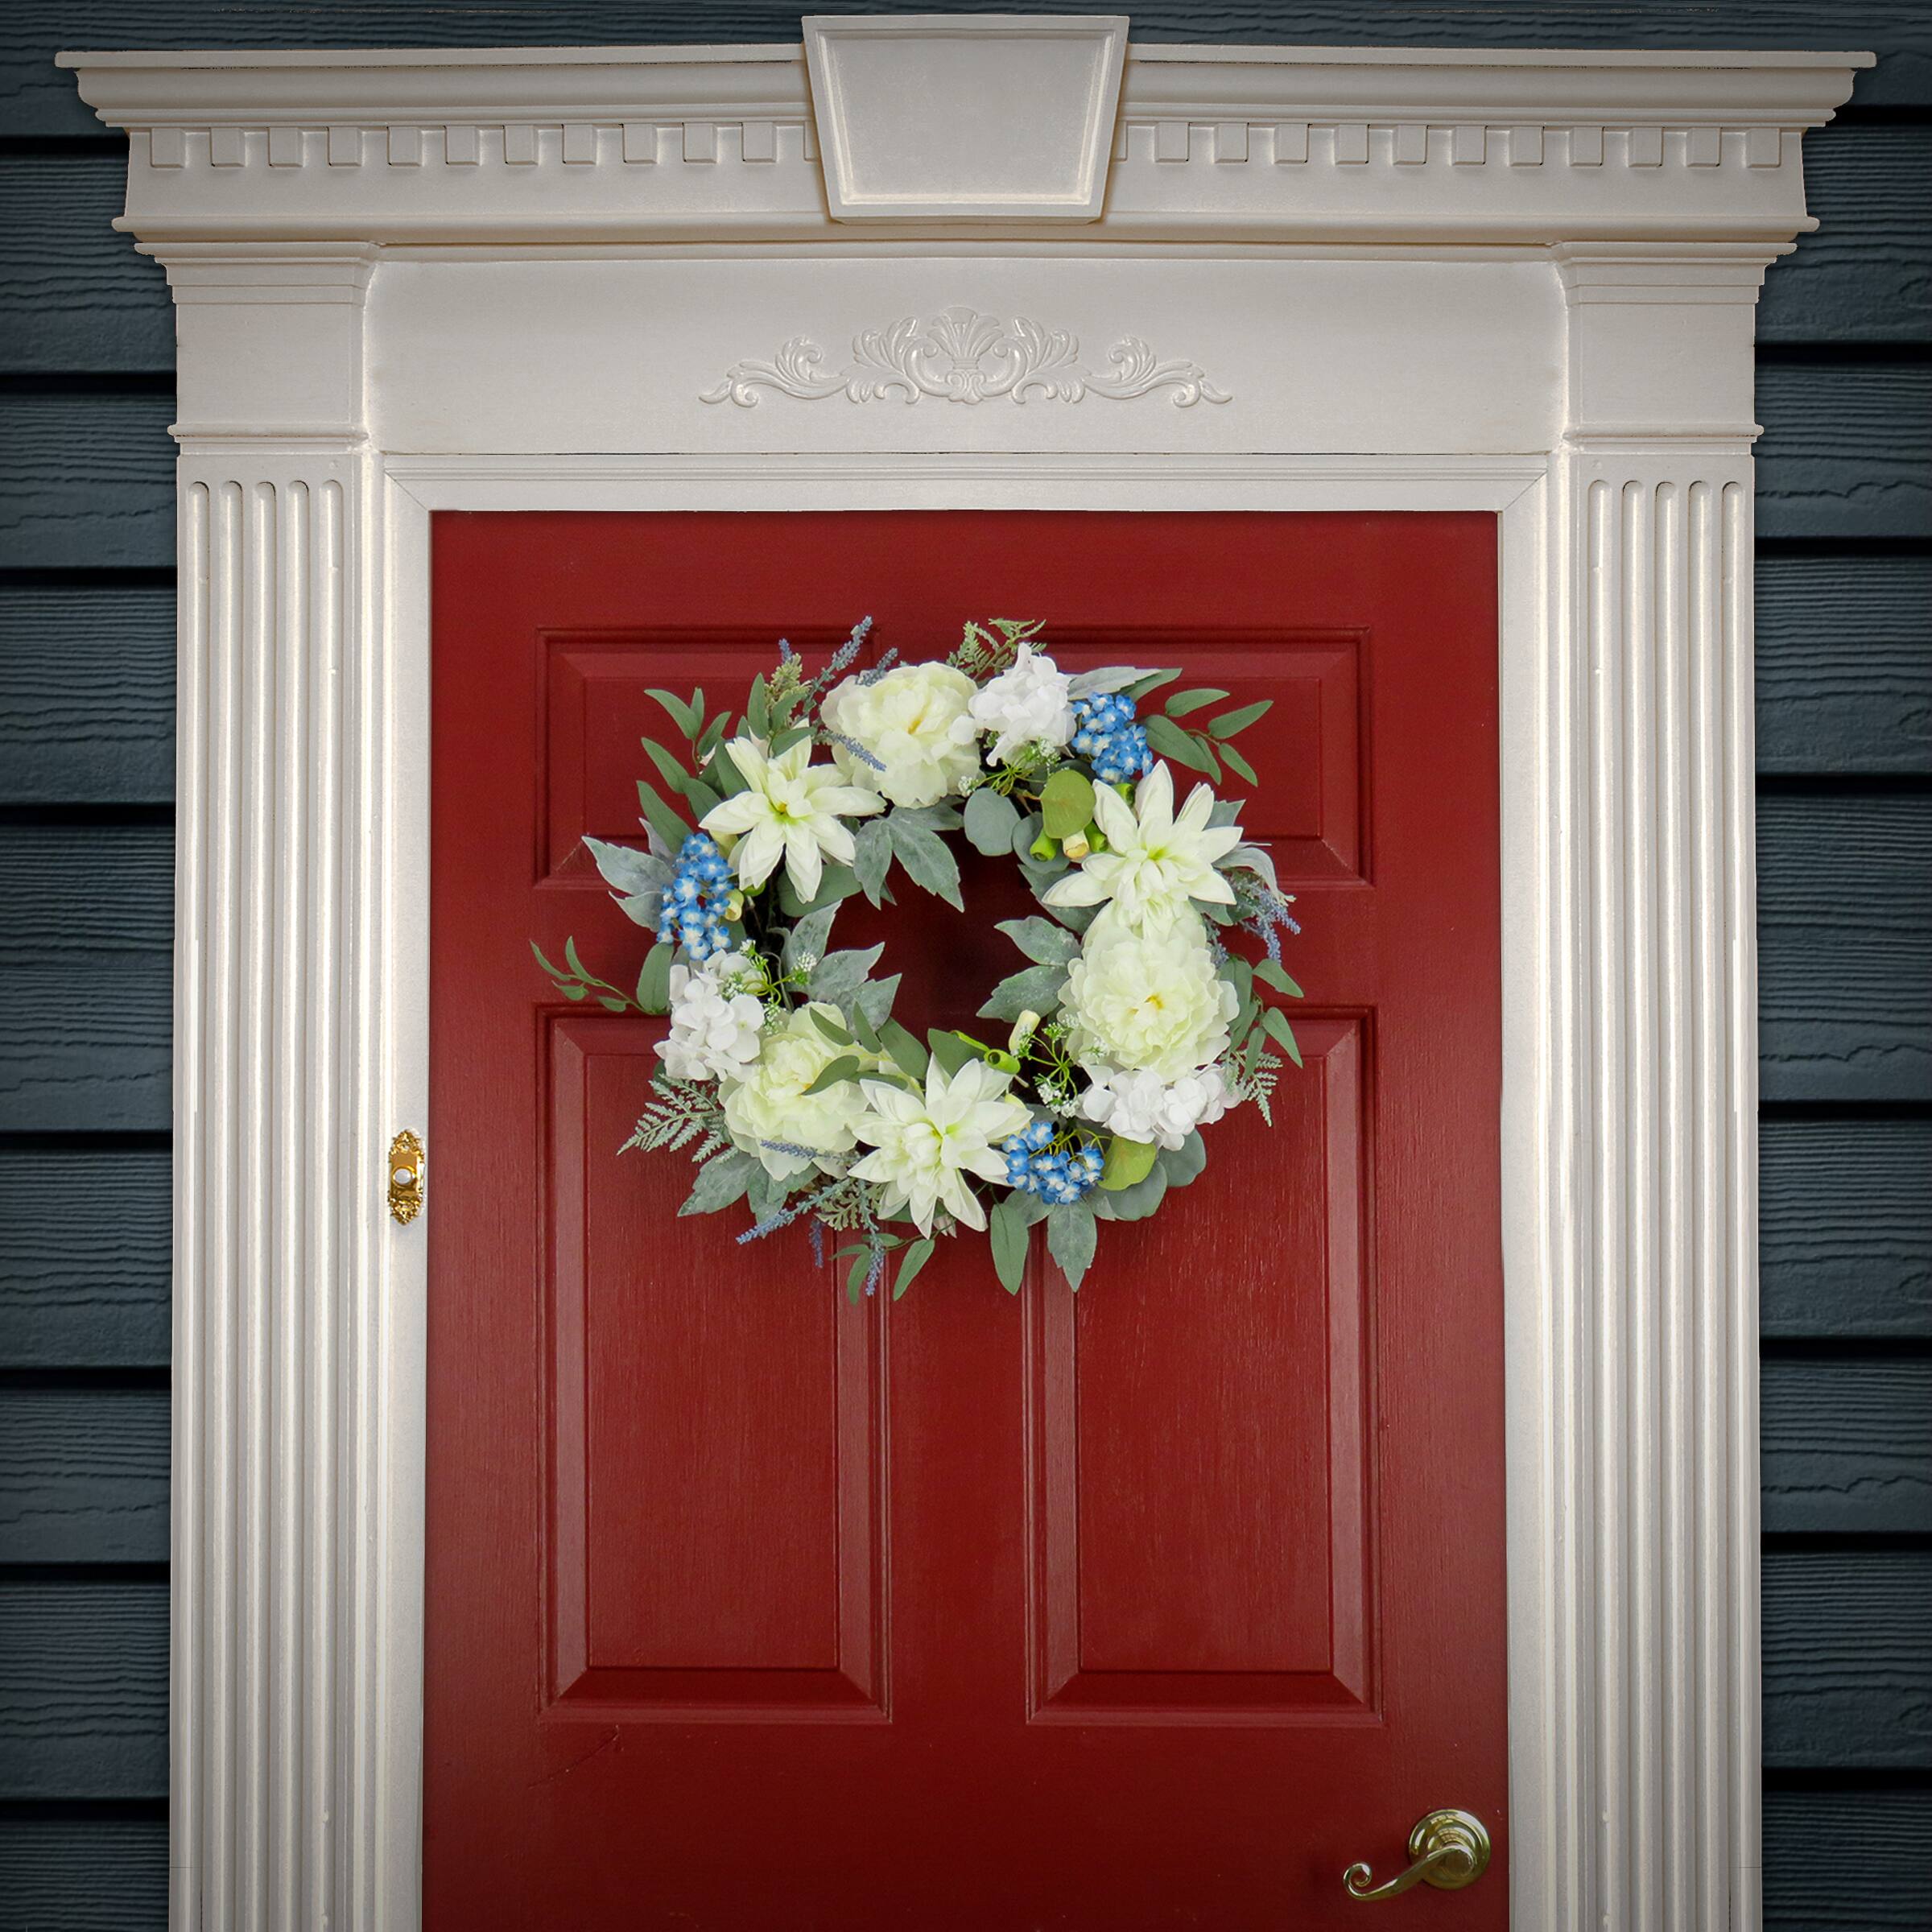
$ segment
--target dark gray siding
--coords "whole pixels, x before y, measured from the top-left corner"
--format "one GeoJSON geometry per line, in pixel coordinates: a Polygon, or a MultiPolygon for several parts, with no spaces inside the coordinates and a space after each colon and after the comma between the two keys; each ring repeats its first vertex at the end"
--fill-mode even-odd
{"type": "MultiPolygon", "coordinates": [[[[1844,116],[1806,147],[1818,233],[1772,274],[1761,312],[1761,782],[1763,898],[1766,1884],[1771,1924],[1785,1932],[1846,1932],[1932,1922],[1932,11],[1926,0],[1531,2],[1528,0],[1170,0],[1133,10],[1138,39],[1501,45],[1872,47],[1884,56],[1844,116]]],[[[797,11],[755,0],[493,0],[488,5],[266,0],[13,0],[0,24],[0,1932],[134,1932],[164,1922],[169,890],[171,850],[171,319],[159,274],[107,226],[120,206],[123,157],[47,60],[55,47],[402,45],[795,38],[797,11]]]]}

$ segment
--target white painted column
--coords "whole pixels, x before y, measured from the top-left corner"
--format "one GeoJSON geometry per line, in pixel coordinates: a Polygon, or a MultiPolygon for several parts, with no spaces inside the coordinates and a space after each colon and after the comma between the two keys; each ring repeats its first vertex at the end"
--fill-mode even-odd
{"type": "Polygon", "coordinates": [[[351,1071],[382,1063],[386,749],[361,336],[373,252],[367,248],[160,248],[178,303],[180,376],[178,879],[176,882],[171,1923],[199,1932],[280,1932],[376,1922],[357,1902],[367,1876],[351,1868],[354,1814],[371,1801],[376,1687],[357,1678],[356,1630],[376,1618],[383,1550],[373,1536],[384,1432],[378,1389],[384,1342],[383,1093],[351,1071]]]}
{"type": "Polygon", "coordinates": [[[1546,1224],[1554,1416],[1549,1496],[1552,1547],[1575,1546],[1576,1600],[1555,1604],[1551,1789],[1575,1794],[1554,1835],[1547,1922],[1639,1932],[1748,1932],[1759,1923],[1758,1496],[1751,454],[1753,304],[1772,247],[1590,245],[1558,251],[1567,303],[1568,428],[1558,455],[1553,658],[1547,692],[1552,814],[1543,833],[1554,998],[1545,1100],[1552,1158],[1546,1224]]]}

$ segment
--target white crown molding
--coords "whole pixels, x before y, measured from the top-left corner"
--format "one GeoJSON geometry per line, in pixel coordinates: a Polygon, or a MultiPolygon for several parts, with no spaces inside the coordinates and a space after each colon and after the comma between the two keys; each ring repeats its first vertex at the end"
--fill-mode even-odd
{"type": "Polygon", "coordinates": [[[960,234],[1026,234],[1072,220],[1080,241],[1102,243],[1220,237],[1249,242],[1534,243],[1594,238],[1788,240],[1805,228],[1799,140],[1845,99],[1864,54],[1620,53],[1139,47],[1126,48],[1111,112],[1118,17],[1096,16],[1086,47],[1057,18],[943,16],[922,33],[902,21],[811,22],[819,95],[817,114],[802,47],[370,52],[62,53],[101,119],[131,137],[126,228],[145,241],[349,239],[389,243],[626,242],[780,238],[836,243],[861,219],[868,235],[926,231],[938,220],[960,234]],[[993,111],[1029,37],[1056,27],[1079,55],[1041,85],[1066,108],[1067,142],[967,143],[960,115],[993,111]],[[912,192],[880,191],[881,167],[912,192]]]}

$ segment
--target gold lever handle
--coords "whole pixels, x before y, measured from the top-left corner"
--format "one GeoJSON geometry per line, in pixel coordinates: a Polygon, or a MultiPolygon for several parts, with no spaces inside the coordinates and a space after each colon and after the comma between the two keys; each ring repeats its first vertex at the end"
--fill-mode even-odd
{"type": "Polygon", "coordinates": [[[1485,1827],[1474,1814],[1454,1809],[1433,1810],[1418,1822],[1409,1835],[1406,1852],[1413,1862],[1406,1870],[1378,1886],[1368,1864],[1356,1863],[1344,1873],[1344,1885],[1351,1897],[1364,1901],[1397,1897],[1422,1882],[1443,1890],[1459,1890],[1474,1883],[1486,1871],[1491,1856],[1491,1843],[1485,1827]]]}

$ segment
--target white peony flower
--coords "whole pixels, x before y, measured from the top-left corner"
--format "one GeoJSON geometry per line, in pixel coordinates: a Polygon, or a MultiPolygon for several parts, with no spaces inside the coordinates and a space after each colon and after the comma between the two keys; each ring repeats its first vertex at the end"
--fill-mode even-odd
{"type": "Polygon", "coordinates": [[[1080,870],[1060,880],[1043,896],[1047,905],[1095,906],[1109,901],[1117,917],[1133,929],[1158,930],[1191,914],[1189,900],[1232,904],[1234,891],[1214,864],[1242,840],[1239,826],[1212,827],[1213,793],[1205,783],[1195,786],[1178,816],[1173,811],[1173,779],[1164,761],[1138,783],[1132,810],[1110,786],[1096,786],[1096,819],[1107,841],[1107,849],[1084,858],[1080,870]]]}
{"type": "Polygon", "coordinates": [[[982,730],[997,734],[989,753],[993,764],[1007,764],[1022,747],[1038,743],[1056,749],[1067,745],[1075,729],[1070,698],[1071,679],[1048,655],[1034,654],[1029,645],[1021,644],[1015,663],[980,689],[971,701],[971,716],[982,730]]]}
{"type": "Polygon", "coordinates": [[[1218,976],[1198,914],[1158,930],[1140,932],[1104,917],[1091,927],[1069,972],[1061,1008],[1075,1058],[1151,1073],[1167,1083],[1207,1067],[1220,1057],[1229,1042],[1229,1024],[1240,1005],[1233,987],[1218,976]]]}
{"type": "Polygon", "coordinates": [[[856,1124],[857,1137],[875,1148],[849,1170],[854,1175],[883,1184],[881,1212],[889,1216],[909,1209],[922,1235],[930,1235],[935,1212],[942,1205],[962,1224],[976,1229],[985,1227],[985,1211],[972,1191],[968,1176],[1004,1183],[1007,1163],[993,1146],[1029,1124],[1030,1110],[1009,1094],[1009,1078],[976,1057],[947,1077],[935,1056],[928,1064],[923,1093],[914,1093],[884,1082],[865,1081],[869,1109],[856,1124]]]}
{"type": "Polygon", "coordinates": [[[825,857],[848,864],[854,856],[854,840],[840,816],[864,816],[883,809],[876,793],[848,785],[832,766],[809,767],[811,741],[803,739],[774,758],[756,739],[733,739],[725,749],[749,788],[716,806],[700,820],[706,832],[740,836],[729,857],[737,877],[748,888],[762,885],[782,857],[791,885],[802,898],[810,900],[819,890],[825,857]]]}
{"type": "Polygon", "coordinates": [[[896,666],[869,683],[848,677],[826,695],[820,706],[821,720],[829,730],[861,747],[879,762],[875,766],[836,743],[833,756],[848,782],[879,794],[894,804],[917,808],[931,805],[961,788],[980,768],[976,732],[969,709],[977,688],[967,674],[940,662],[896,666]]]}
{"type": "Polygon", "coordinates": [[[761,1000],[748,990],[733,991],[733,983],[756,984],[745,977],[746,962],[741,955],[721,951],[713,954],[696,969],[678,963],[670,969],[670,1035],[654,1047],[672,1078],[691,1082],[741,1079],[760,1053],[765,1009],[761,1000]]]}
{"type": "Polygon", "coordinates": [[[833,1059],[848,1053],[867,1059],[862,1050],[837,1046],[822,1033],[811,1017],[813,1012],[838,1021],[837,1009],[822,1004],[796,1009],[763,1036],[761,1053],[741,1079],[721,1083],[723,1111],[735,1146],[755,1155],[774,1178],[788,1178],[849,1151],[855,1144],[853,1129],[867,1104],[857,1083],[843,1080],[815,1095],[804,1092],[833,1059]]]}
{"type": "Polygon", "coordinates": [[[1157,1074],[1143,1071],[1109,1072],[1101,1067],[1088,1069],[1094,1081],[1083,1097],[1081,1111],[1085,1118],[1129,1141],[1154,1144],[1170,1150],[1180,1149],[1191,1129],[1220,1120],[1232,1103],[1220,1066],[1214,1065],[1165,1084],[1157,1074]]]}

